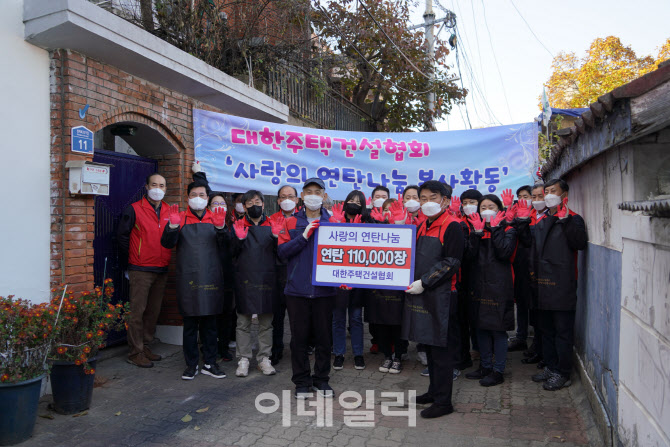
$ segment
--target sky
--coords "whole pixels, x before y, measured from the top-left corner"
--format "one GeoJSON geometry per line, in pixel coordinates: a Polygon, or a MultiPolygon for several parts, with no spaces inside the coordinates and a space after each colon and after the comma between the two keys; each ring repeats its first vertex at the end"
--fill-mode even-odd
{"type": "MultiPolygon", "coordinates": [[[[563,0],[555,2],[539,0],[432,0],[437,19],[445,16],[439,5],[456,13],[459,39],[459,56],[464,86],[471,92],[466,99],[469,118],[473,128],[529,122],[539,115],[538,98],[542,92],[543,85],[551,75],[552,56],[560,52],[575,52],[578,57],[584,56],[592,41],[597,38],[612,35],[619,37],[624,45],[631,46],[638,56],[657,54],[657,50],[670,35],[670,0],[637,0],[633,2],[620,0],[563,0]],[[537,37],[533,35],[521,16],[526,20],[537,37]],[[464,65],[467,59],[471,70],[464,65]]],[[[458,130],[470,128],[464,107],[455,107],[447,118],[436,123],[437,130],[458,130]]],[[[425,9],[425,0],[420,0],[412,16],[412,25],[422,23],[425,9]]],[[[455,51],[451,52],[446,61],[457,74],[455,51]]],[[[446,40],[451,32],[444,28],[439,36],[446,40]]]]}

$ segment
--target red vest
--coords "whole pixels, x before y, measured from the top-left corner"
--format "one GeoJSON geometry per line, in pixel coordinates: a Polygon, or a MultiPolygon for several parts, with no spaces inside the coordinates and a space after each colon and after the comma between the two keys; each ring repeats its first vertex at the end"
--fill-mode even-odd
{"type": "Polygon", "coordinates": [[[129,245],[129,263],[136,266],[147,267],[167,267],[171,257],[171,250],[164,248],[160,242],[163,231],[169,220],[169,206],[166,202],[162,202],[160,213],[160,221],[155,210],[145,197],[140,200],[132,204],[135,214],[135,225],[131,231],[129,245]]]}

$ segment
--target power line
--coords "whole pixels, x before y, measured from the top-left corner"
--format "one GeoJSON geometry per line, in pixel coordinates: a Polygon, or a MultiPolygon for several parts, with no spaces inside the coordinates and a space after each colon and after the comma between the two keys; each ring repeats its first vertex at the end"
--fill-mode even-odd
{"type": "Polygon", "coordinates": [[[491,36],[490,31],[488,25],[485,7],[484,0],[481,0],[482,5],[483,9],[484,20],[487,31],[494,60],[500,80],[504,98],[507,107],[510,120],[513,120],[506,93],[504,84],[498,63],[495,50],[494,50],[491,36]]]}
{"type": "Polygon", "coordinates": [[[554,58],[554,56],[552,52],[546,47],[535,33],[528,23],[512,0],[510,0],[510,2],[516,11],[524,22],[528,28],[529,30],[541,46],[549,53],[552,58],[554,58]]]}

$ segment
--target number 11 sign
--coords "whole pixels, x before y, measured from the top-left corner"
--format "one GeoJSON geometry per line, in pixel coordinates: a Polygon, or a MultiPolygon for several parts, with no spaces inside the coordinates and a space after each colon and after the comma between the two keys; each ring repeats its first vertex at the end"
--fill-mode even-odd
{"type": "Polygon", "coordinates": [[[344,284],[352,287],[405,290],[414,279],[414,255],[416,235],[416,227],[412,225],[322,223],[317,231],[314,258],[314,267],[313,284],[323,286],[338,286],[344,284]]]}
{"type": "Polygon", "coordinates": [[[71,148],[72,152],[75,152],[87,154],[93,154],[94,137],[94,133],[90,130],[83,126],[79,126],[71,128],[71,148]]]}

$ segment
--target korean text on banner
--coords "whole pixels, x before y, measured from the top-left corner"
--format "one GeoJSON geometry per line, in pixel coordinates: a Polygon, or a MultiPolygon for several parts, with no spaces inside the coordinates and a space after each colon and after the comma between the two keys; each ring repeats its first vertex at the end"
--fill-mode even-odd
{"type": "Polygon", "coordinates": [[[338,286],[344,284],[351,287],[385,289],[406,290],[414,278],[414,254],[417,228],[413,225],[353,224],[322,223],[317,231],[314,255],[314,274],[312,279],[313,285],[326,286],[338,286]]]}

